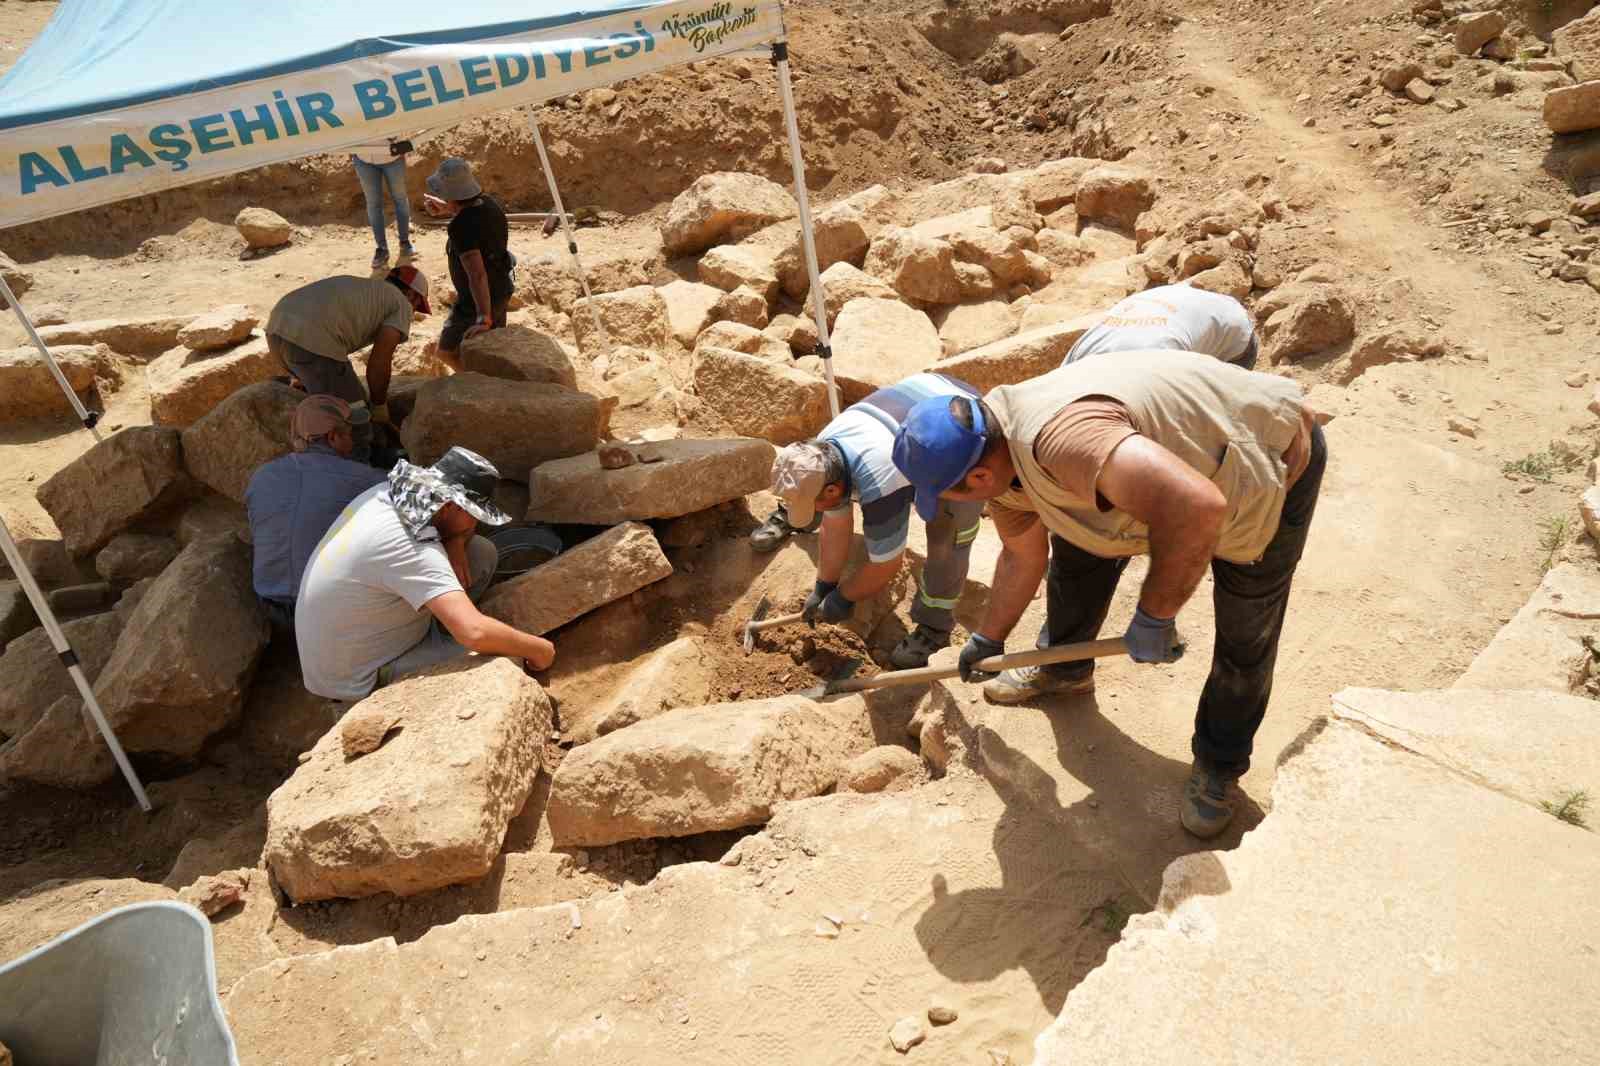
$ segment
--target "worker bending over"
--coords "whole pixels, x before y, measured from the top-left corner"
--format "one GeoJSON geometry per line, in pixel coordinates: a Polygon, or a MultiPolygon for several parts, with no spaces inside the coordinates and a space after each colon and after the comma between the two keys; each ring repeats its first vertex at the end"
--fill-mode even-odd
{"type": "Polygon", "coordinates": [[[1201,353],[1250,370],[1256,366],[1258,347],[1254,324],[1245,307],[1233,298],[1183,284],[1162,286],[1136,293],[1113,305],[1096,325],[1085,332],[1069,352],[1062,365],[1068,365],[1096,354],[1160,349],[1201,353]]]}

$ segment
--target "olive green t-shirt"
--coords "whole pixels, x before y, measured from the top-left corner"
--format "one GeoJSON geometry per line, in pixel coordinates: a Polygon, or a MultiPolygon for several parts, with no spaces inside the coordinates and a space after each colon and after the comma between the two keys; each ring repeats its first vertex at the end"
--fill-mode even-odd
{"type": "Polygon", "coordinates": [[[412,304],[397,286],[379,277],[333,276],[295,289],[280,299],[271,312],[266,331],[315,354],[338,361],[348,361],[349,355],[370,345],[383,325],[394,327],[403,338],[408,337],[413,315],[412,304]]]}

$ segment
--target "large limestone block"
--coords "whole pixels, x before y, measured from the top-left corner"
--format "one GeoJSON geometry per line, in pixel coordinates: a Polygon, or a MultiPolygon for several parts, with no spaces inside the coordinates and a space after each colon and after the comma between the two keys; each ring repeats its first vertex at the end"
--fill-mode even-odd
{"type": "Polygon", "coordinates": [[[92,320],[39,328],[40,337],[48,346],[103,343],[113,350],[131,356],[152,356],[178,346],[180,333],[192,320],[191,316],[145,316],[125,318],[92,320]]]}
{"type": "Polygon", "coordinates": [[[908,228],[895,227],[884,230],[871,244],[864,263],[864,271],[886,282],[907,299],[925,305],[955,304],[961,297],[961,283],[956,273],[954,250],[945,241],[921,236],[908,228]]]}
{"type": "Polygon", "coordinates": [[[1100,159],[1068,157],[1047,162],[1031,170],[1019,172],[1014,176],[1023,182],[1036,210],[1041,214],[1048,215],[1074,202],[1080,184],[1084,176],[1103,163],[1100,159]]]}
{"type": "Polygon", "coordinates": [[[306,395],[276,381],[264,381],[239,389],[182,432],[184,465],[192,476],[215,491],[241,503],[250,477],[260,466],[290,452],[290,423],[294,410],[306,395]]]}
{"type": "Polygon", "coordinates": [[[653,460],[613,470],[603,469],[595,452],[543,463],[533,469],[529,482],[531,502],[527,514],[528,521],[598,525],[679,517],[767,488],[775,449],[767,441],[754,439],[663,441],[638,448],[653,460]]]}
{"type": "Polygon", "coordinates": [[[1153,180],[1149,174],[1136,168],[1118,164],[1104,164],[1084,174],[1080,180],[1075,199],[1076,210],[1079,217],[1107,222],[1124,230],[1132,230],[1140,214],[1152,207],[1156,198],[1153,180]]]}
{"type": "Polygon", "coordinates": [[[951,357],[1008,337],[1016,333],[1022,318],[1022,309],[1003,300],[986,300],[958,305],[942,310],[934,316],[944,357],[951,357]]]}
{"type": "Polygon", "coordinates": [[[414,464],[432,464],[452,446],[463,446],[484,456],[497,467],[502,477],[521,481],[537,463],[593,450],[601,437],[609,407],[593,396],[538,382],[513,382],[467,372],[427,383],[418,392],[416,404],[402,431],[402,440],[414,464]]]}
{"type": "Polygon", "coordinates": [[[1478,654],[1454,686],[1469,689],[1546,690],[1567,694],[1584,682],[1591,656],[1582,640],[1593,634],[1600,616],[1600,574],[1592,565],[1564,563],[1549,571],[1531,597],[1478,654]]]}
{"type": "Polygon", "coordinates": [[[1057,1022],[1037,1038],[1033,1062],[1039,1066],[1175,1066],[1201,1061],[1318,1064],[1374,1061],[1398,1064],[1465,1063],[1500,1066],[1584,1061],[1600,1039],[1600,1017],[1582,992],[1594,970],[1593,887],[1600,875],[1600,849],[1593,836],[1410,752],[1397,750],[1346,723],[1333,723],[1278,768],[1268,817],[1233,851],[1189,854],[1168,866],[1156,911],[1132,919],[1101,965],[1072,991],[1057,1022]],[[1218,1025],[1218,1005],[1225,1002],[1245,1025],[1218,1025]]]}
{"type": "Polygon", "coordinates": [[[694,388],[701,402],[721,418],[733,432],[750,437],[758,437],[779,445],[806,439],[826,424],[829,409],[825,382],[802,371],[770,360],[714,347],[697,348],[694,370],[694,388]]]}
{"type": "Polygon", "coordinates": [[[544,382],[575,390],[577,386],[577,376],[570,353],[556,338],[525,325],[516,324],[482,333],[462,342],[461,357],[466,371],[514,381],[544,382]]]}
{"type": "MultiPolygon", "coordinates": [[[[39,625],[38,617],[20,582],[15,580],[2,580],[0,584],[0,651],[4,651],[10,642],[14,641],[39,625]]],[[[0,732],[6,731],[0,727],[0,732]]]]}
{"type": "Polygon", "coordinates": [[[943,347],[938,333],[928,315],[897,300],[862,298],[848,303],[840,313],[832,339],[835,376],[843,394],[843,404],[849,406],[877,389],[922,371],[942,357],[943,347]]]}
{"type": "MultiPolygon", "coordinates": [[[[871,239],[878,228],[868,220],[868,198],[879,192],[886,198],[887,191],[882,185],[873,187],[854,197],[831,206],[814,217],[814,244],[819,273],[840,262],[859,265],[867,253],[871,239]]],[[[809,271],[798,231],[793,240],[777,255],[774,264],[782,289],[788,295],[797,299],[805,294],[810,284],[809,271]]]]}
{"type": "Polygon", "coordinates": [[[198,752],[206,739],[237,721],[247,687],[271,633],[252,588],[250,550],[236,538],[223,536],[192,541],[149,587],[127,619],[122,637],[96,682],[95,691],[108,720],[127,750],[191,757],[198,752]]]}
{"type": "Polygon", "coordinates": [[[693,348],[697,338],[712,321],[711,311],[724,295],[723,290],[703,283],[676,280],[660,287],[659,291],[665,303],[672,335],[686,348],[693,348]]]}
{"type": "Polygon", "coordinates": [[[637,522],[629,522],[617,526],[570,549],[522,575],[493,588],[482,604],[483,612],[527,633],[544,634],[590,611],[670,576],[673,571],[650,528],[637,522]]]}
{"type": "Polygon", "coordinates": [[[719,172],[700,177],[673,201],[661,231],[664,250],[669,257],[697,253],[718,244],[741,239],[770,224],[798,216],[798,206],[788,190],[758,175],[729,172],[719,172]]]}
{"type": "Polygon", "coordinates": [[[95,570],[106,582],[119,586],[129,586],[143,579],[157,577],[176,557],[180,547],[172,537],[158,534],[125,533],[113,538],[95,557],[95,570]]]}
{"type": "Polygon", "coordinates": [[[114,759],[86,712],[81,697],[75,694],[57,698],[27,729],[0,745],[0,781],[18,782],[63,789],[82,790],[92,789],[110,780],[116,772],[114,759]]]}
{"type": "Polygon", "coordinates": [[[1033,204],[1026,179],[1013,174],[993,175],[974,175],[966,176],[906,193],[893,206],[894,217],[901,225],[912,226],[925,220],[962,213],[978,208],[985,210],[984,223],[1000,230],[1019,225],[1036,230],[1041,226],[1041,219],[1033,204]]]}
{"type": "Polygon", "coordinates": [[[1554,31],[1551,35],[1557,58],[1570,64],[1571,75],[1580,82],[1600,79],[1600,11],[1592,10],[1583,17],[1570,22],[1554,31]]]}
{"type": "Polygon", "coordinates": [[[1554,89],[1545,95],[1543,107],[1543,118],[1548,128],[1556,133],[1571,133],[1600,128],[1600,80],[1593,80],[1572,86],[1554,89]]]}
{"type": "MultiPolygon", "coordinates": [[[[591,292],[604,293],[648,284],[663,265],[658,242],[649,240],[623,247],[585,246],[582,251],[584,271],[591,292]]],[[[564,251],[534,256],[519,262],[517,294],[526,302],[541,304],[557,311],[569,312],[574,301],[582,296],[582,288],[574,271],[570,256],[564,251]]]]}
{"type": "Polygon", "coordinates": [[[1098,321],[1099,315],[1089,315],[1026,332],[989,344],[935,364],[926,368],[965,381],[984,392],[1003,384],[1014,384],[1056,369],[1079,338],[1098,321]]]}
{"type": "Polygon", "coordinates": [[[554,775],[546,813],[555,842],[563,846],[594,846],[635,839],[682,836],[763,824],[782,801],[819,795],[835,786],[847,761],[875,745],[858,700],[838,700],[822,703],[793,695],[765,700],[683,709],[608,734],[570,752],[554,775]]]}
{"type": "Polygon", "coordinates": [[[958,261],[974,264],[985,268],[1005,287],[1037,279],[1042,284],[1048,283],[1048,273],[1041,279],[1036,278],[1027,254],[1030,250],[1017,235],[1026,234],[1032,239],[1026,230],[1017,227],[1005,233],[983,226],[964,226],[951,231],[944,239],[951,246],[958,261]]]}
{"type": "Polygon", "coordinates": [[[404,896],[478,879],[489,872],[503,844],[508,823],[521,811],[540,769],[542,744],[551,729],[552,708],[546,692],[512,660],[493,657],[437,667],[376,691],[356,709],[394,714],[399,728],[374,751],[351,760],[344,756],[339,729],[328,730],[294,774],[268,798],[265,860],[280,887],[295,902],[386,893],[404,896]]]}
{"type": "MultiPolygon", "coordinates": [[[[889,299],[898,299],[899,295],[890,284],[848,263],[837,263],[825,270],[820,277],[823,288],[826,312],[831,329],[844,305],[855,299],[865,297],[889,299]]],[[[808,294],[805,305],[808,309],[813,307],[812,297],[808,294]]]]}
{"type": "MultiPolygon", "coordinates": [[[[74,418],[75,413],[37,347],[30,346],[0,351],[0,421],[9,422],[40,418],[74,418]]],[[[72,344],[51,347],[51,354],[74,393],[82,399],[95,390],[97,372],[101,373],[107,362],[108,352],[103,346],[72,344]]]]}
{"type": "Polygon", "coordinates": [[[1506,17],[1499,11],[1491,10],[1482,12],[1461,14],[1457,20],[1454,36],[1455,48],[1461,55],[1474,56],[1484,45],[1498,37],[1507,27],[1506,17]]]}
{"type": "Polygon", "coordinates": [[[177,339],[180,344],[193,351],[212,351],[227,348],[248,338],[259,321],[259,317],[247,306],[235,304],[221,307],[193,319],[178,332],[177,339]]]}
{"type": "Polygon", "coordinates": [[[249,385],[268,380],[284,372],[281,363],[271,354],[264,337],[224,351],[194,351],[184,347],[176,348],[149,362],[145,372],[151,399],[151,417],[155,424],[184,428],[196,422],[237,391],[249,385]]]}
{"type": "Polygon", "coordinates": [[[99,550],[117,534],[162,516],[185,498],[192,484],[185,475],[179,432],[169,428],[136,426],[125,429],[103,440],[59,471],[39,487],[36,497],[62,532],[68,551],[77,556],[99,550]]]}
{"type": "Polygon", "coordinates": [[[292,232],[290,225],[283,217],[268,209],[254,206],[242,209],[235,218],[235,226],[250,250],[261,250],[279,247],[290,242],[292,232]]]}
{"type": "Polygon", "coordinates": [[[1354,315],[1343,292],[1333,285],[1321,281],[1297,281],[1274,290],[1257,304],[1256,312],[1264,345],[1272,363],[1296,360],[1350,340],[1355,334],[1354,315]]]}
{"type": "MultiPolygon", "coordinates": [[[[711,680],[707,651],[702,645],[702,640],[692,637],[681,637],[647,656],[642,664],[635,668],[594,719],[593,734],[603,735],[680,708],[704,706],[711,698],[711,680]]],[[[575,736],[584,744],[594,736],[575,736]]]]}
{"type": "Polygon", "coordinates": [[[698,261],[697,274],[700,281],[729,293],[744,287],[758,293],[770,304],[777,296],[779,289],[778,276],[770,253],[755,247],[744,245],[723,245],[710,250],[698,261]]]}
{"type": "Polygon", "coordinates": [[[659,350],[665,347],[672,332],[667,306],[658,290],[648,284],[576,300],[571,313],[573,327],[581,350],[593,356],[616,344],[659,350]],[[594,323],[597,313],[604,336],[596,331],[594,323]]]}

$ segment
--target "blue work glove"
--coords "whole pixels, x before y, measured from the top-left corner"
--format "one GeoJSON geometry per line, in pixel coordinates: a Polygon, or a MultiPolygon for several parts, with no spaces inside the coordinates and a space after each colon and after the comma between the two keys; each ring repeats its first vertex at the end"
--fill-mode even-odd
{"type": "Polygon", "coordinates": [[[853,613],[855,603],[843,596],[842,592],[835,588],[822,602],[816,616],[822,621],[830,623],[841,623],[849,619],[853,613]]]}
{"type": "Polygon", "coordinates": [[[1178,643],[1174,617],[1163,619],[1148,614],[1141,608],[1136,608],[1135,614],[1125,634],[1129,655],[1134,661],[1144,663],[1169,663],[1178,661],[1184,654],[1185,646],[1178,643]]]}
{"type": "Polygon", "coordinates": [[[814,584],[814,589],[805,601],[801,612],[802,620],[814,626],[817,620],[819,612],[824,600],[838,588],[837,583],[818,580],[814,584]]]}
{"type": "Polygon", "coordinates": [[[959,678],[964,682],[979,682],[988,680],[997,675],[993,672],[974,670],[974,664],[988,657],[1003,654],[1004,644],[989,639],[977,633],[973,633],[961,651],[958,661],[959,678]]]}

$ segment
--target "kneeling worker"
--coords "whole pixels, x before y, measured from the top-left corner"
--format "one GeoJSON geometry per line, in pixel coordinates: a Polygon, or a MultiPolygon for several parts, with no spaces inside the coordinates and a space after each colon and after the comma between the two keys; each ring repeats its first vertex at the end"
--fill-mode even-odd
{"type": "MultiPolygon", "coordinates": [[[[913,501],[913,488],[892,461],[895,435],[907,413],[920,401],[958,396],[976,399],[978,391],[964,382],[925,372],[878,390],[839,414],[815,439],[781,448],[773,466],[773,492],[781,498],[788,520],[803,528],[822,512],[817,582],[803,609],[807,621],[841,622],[851,617],[855,604],[880,592],[898,572],[906,544],[913,501]],[[845,580],[843,576],[854,531],[853,499],[861,504],[868,563],[845,580]]],[[[903,669],[925,666],[931,655],[949,644],[955,609],[965,583],[971,547],[979,529],[983,503],[948,502],[925,514],[928,557],[922,572],[918,597],[911,613],[916,626],[890,653],[893,666],[903,669]]]]}
{"type": "Polygon", "coordinates": [[[312,694],[352,702],[410,672],[477,653],[519,658],[529,672],[548,668],[556,656],[553,643],[483,615],[476,606],[488,589],[497,567],[498,551],[486,538],[474,535],[479,521],[499,526],[511,521],[490,499],[499,473],[487,460],[465,448],[454,447],[430,468],[399,462],[384,483],[353,500],[325,536],[308,563],[296,603],[295,628],[305,686],[312,694]]]}
{"type": "Polygon", "coordinates": [[[1234,298],[1179,283],[1150,289],[1129,296],[1111,307],[1097,324],[1085,332],[1069,352],[1061,365],[1068,365],[1096,354],[1160,349],[1201,353],[1249,370],[1254,369],[1258,354],[1258,343],[1253,322],[1247,310],[1234,298]]]}
{"type": "MultiPolygon", "coordinates": [[[[1309,531],[1326,462],[1325,440],[1296,384],[1282,378],[1244,371],[1207,356],[1178,352],[1137,352],[1071,364],[1037,378],[992,390],[981,400],[923,400],[908,416],[895,444],[895,462],[915,486],[919,513],[930,516],[944,501],[987,501],[1003,543],[986,617],[960,655],[963,679],[980,680],[972,664],[999,653],[1048,569],[1047,616],[1037,644],[1042,648],[1095,639],[1129,556],[1151,556],[1137,609],[1124,637],[1137,662],[1173,662],[1183,653],[1175,639],[1175,617],[1210,566],[1213,575],[1216,633],[1211,672],[1200,697],[1192,743],[1194,763],[1181,808],[1182,825],[1199,837],[1216,836],[1233,818],[1230,790],[1249,766],[1254,736],[1266,712],[1291,583],[1309,531]]],[[[1006,671],[984,686],[992,702],[1011,703],[1052,692],[1085,693],[1093,690],[1092,662],[1006,671]]]]}

